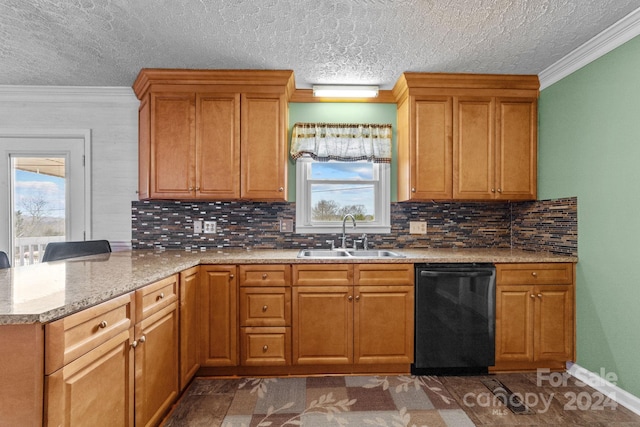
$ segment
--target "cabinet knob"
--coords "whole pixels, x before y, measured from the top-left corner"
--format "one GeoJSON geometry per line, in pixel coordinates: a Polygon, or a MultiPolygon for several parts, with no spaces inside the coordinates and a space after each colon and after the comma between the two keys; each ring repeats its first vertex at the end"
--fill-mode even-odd
{"type": "Polygon", "coordinates": [[[235,278],[234,277],[234,274],[230,274],[229,277],[231,279],[235,278]]]}
{"type": "Polygon", "coordinates": [[[196,191],[200,191],[200,187],[198,186],[196,186],[195,189],[196,191]]]}
{"type": "Polygon", "coordinates": [[[349,295],[348,297],[348,301],[352,301],[353,300],[353,296],[349,295]]]}
{"type": "Polygon", "coordinates": [[[162,300],[164,297],[164,293],[162,292],[157,296],[157,300],[162,300]]]}
{"type": "Polygon", "coordinates": [[[535,295],[534,294],[530,294],[530,298],[535,298],[535,295]]]}
{"type": "Polygon", "coordinates": [[[360,299],[360,295],[357,295],[355,298],[355,299],[357,303],[360,299]]]}
{"type": "Polygon", "coordinates": [[[411,190],[412,193],[415,193],[416,192],[416,188],[414,187],[412,187],[411,190]]]}
{"type": "Polygon", "coordinates": [[[138,342],[134,340],[131,344],[131,347],[135,349],[137,347],[138,343],[138,342]]]}
{"type": "Polygon", "coordinates": [[[542,298],[542,294],[540,293],[538,293],[537,296],[538,298],[542,298]]]}
{"type": "Polygon", "coordinates": [[[499,188],[497,189],[498,193],[502,193],[502,192],[501,188],[499,188]]]}
{"type": "Polygon", "coordinates": [[[107,321],[104,320],[99,323],[98,328],[103,329],[107,327],[108,325],[107,321]]]}
{"type": "Polygon", "coordinates": [[[278,191],[281,192],[285,191],[284,190],[284,188],[283,187],[279,187],[278,191]]]}
{"type": "Polygon", "coordinates": [[[143,335],[138,339],[138,343],[142,344],[143,343],[146,341],[146,337],[147,336],[143,335]]]}
{"type": "Polygon", "coordinates": [[[262,311],[265,312],[268,310],[268,306],[266,305],[265,304],[262,308],[262,311]]]}
{"type": "Polygon", "coordinates": [[[189,186],[188,189],[188,191],[191,191],[189,192],[193,191],[193,187],[189,186]]]}
{"type": "Polygon", "coordinates": [[[495,193],[495,188],[491,188],[491,192],[494,193],[495,193]]]}
{"type": "Polygon", "coordinates": [[[262,276],[263,281],[265,278],[266,280],[268,276],[265,272],[262,276]]]}
{"type": "Polygon", "coordinates": [[[264,351],[262,352],[267,352],[268,348],[268,346],[266,345],[264,345],[262,350],[264,351]]]}
{"type": "Polygon", "coordinates": [[[536,273],[535,271],[531,273],[533,277],[537,277],[537,271],[536,273]]]}

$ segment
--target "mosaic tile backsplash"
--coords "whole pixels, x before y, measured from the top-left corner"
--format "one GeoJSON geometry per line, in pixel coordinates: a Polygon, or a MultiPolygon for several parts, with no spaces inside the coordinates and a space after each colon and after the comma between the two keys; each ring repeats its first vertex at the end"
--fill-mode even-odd
{"type": "MultiPolygon", "coordinates": [[[[577,198],[567,198],[548,201],[509,203],[455,202],[391,203],[391,234],[369,234],[369,243],[376,248],[512,248],[577,255],[577,198]],[[409,221],[427,221],[427,235],[409,235],[409,221]]],[[[272,249],[295,249],[320,246],[327,247],[325,240],[334,238],[338,244],[338,236],[323,234],[297,234],[293,232],[280,232],[280,219],[295,221],[295,204],[280,202],[221,201],[213,202],[166,201],[133,201],[132,206],[132,248],[137,249],[161,249],[203,250],[255,248],[272,249]],[[215,234],[193,234],[193,220],[217,221],[217,229],[215,234]]]]}

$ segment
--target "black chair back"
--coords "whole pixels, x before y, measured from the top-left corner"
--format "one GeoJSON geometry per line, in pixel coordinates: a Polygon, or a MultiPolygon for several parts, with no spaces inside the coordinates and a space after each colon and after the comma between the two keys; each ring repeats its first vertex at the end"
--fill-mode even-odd
{"type": "Polygon", "coordinates": [[[9,259],[6,253],[2,251],[0,251],[0,269],[4,269],[12,267],[11,266],[9,260],[9,259]]]}
{"type": "Polygon", "coordinates": [[[61,260],[71,258],[112,252],[110,244],[107,240],[93,240],[91,241],[80,241],[54,242],[48,243],[45,249],[42,262],[61,260]]]}

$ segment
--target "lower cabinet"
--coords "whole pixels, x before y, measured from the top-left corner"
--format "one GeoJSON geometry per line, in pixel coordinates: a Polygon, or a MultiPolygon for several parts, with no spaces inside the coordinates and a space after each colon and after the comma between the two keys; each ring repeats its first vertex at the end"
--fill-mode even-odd
{"type": "Polygon", "coordinates": [[[180,273],[180,285],[179,296],[180,304],[179,308],[180,320],[180,391],[184,390],[197,371],[200,366],[198,355],[199,338],[198,319],[198,299],[199,267],[193,267],[180,273]]]}
{"type": "Polygon", "coordinates": [[[134,351],[131,345],[133,341],[134,303],[133,294],[128,294],[45,325],[45,411],[44,424],[51,426],[65,425],[70,426],[134,426],[134,351]]]}
{"type": "Polygon", "coordinates": [[[292,320],[293,342],[293,363],[299,365],[330,364],[410,364],[413,360],[414,271],[413,264],[301,264],[293,266],[293,311],[292,320]]]}
{"type": "Polygon", "coordinates": [[[567,361],[575,361],[575,300],[574,267],[572,263],[554,263],[552,264],[500,264],[496,266],[497,274],[496,297],[496,361],[495,370],[517,370],[541,368],[564,369],[567,361]]]}
{"type": "Polygon", "coordinates": [[[199,355],[201,367],[214,367],[237,366],[239,361],[238,354],[238,312],[237,308],[238,292],[236,265],[201,265],[200,270],[200,277],[198,297],[199,326],[200,348],[199,355]]]}
{"type": "Polygon", "coordinates": [[[174,275],[130,293],[45,325],[45,425],[96,426],[157,426],[178,396],[178,275],[174,275]]]}
{"type": "Polygon", "coordinates": [[[136,312],[141,315],[135,327],[135,404],[135,419],[137,427],[158,425],[178,396],[179,390],[179,358],[178,275],[174,275],[136,291],[136,312]]]}

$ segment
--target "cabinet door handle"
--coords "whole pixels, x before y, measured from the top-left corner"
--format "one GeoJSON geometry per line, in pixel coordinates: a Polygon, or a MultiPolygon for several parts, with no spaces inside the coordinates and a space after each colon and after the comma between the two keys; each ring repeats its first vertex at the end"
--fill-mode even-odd
{"type": "Polygon", "coordinates": [[[266,305],[265,304],[262,308],[262,311],[265,312],[268,310],[268,306],[266,305]]]}
{"type": "Polygon", "coordinates": [[[106,320],[104,320],[102,321],[98,324],[98,328],[101,329],[107,328],[108,324],[106,320]]]}

